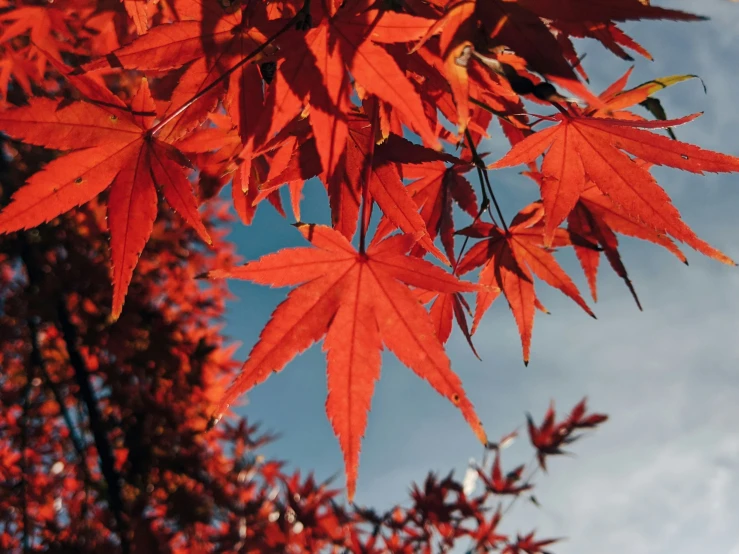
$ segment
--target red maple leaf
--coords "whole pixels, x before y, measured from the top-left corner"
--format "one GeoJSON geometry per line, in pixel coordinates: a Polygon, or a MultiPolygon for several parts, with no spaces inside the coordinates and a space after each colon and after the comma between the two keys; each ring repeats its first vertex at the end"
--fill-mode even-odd
{"type": "Polygon", "coordinates": [[[697,114],[676,120],[658,121],[628,121],[616,119],[594,118],[581,115],[559,114],[553,118],[558,124],[533,134],[517,144],[500,160],[488,167],[493,168],[509,167],[532,162],[543,153],[541,191],[545,213],[544,244],[550,247],[557,228],[575,207],[589,179],[616,204],[632,217],[659,231],[687,244],[706,255],[728,264],[734,264],[727,256],[700,240],[683,221],[665,192],[646,169],[623,152],[627,152],[648,163],[669,166],[696,173],[739,171],[739,158],[706,150],[642,130],[675,126],[696,118],[697,114]]]}
{"type": "Polygon", "coordinates": [[[692,21],[704,19],[703,17],[677,10],[653,6],[642,0],[598,0],[598,2],[590,2],[586,0],[518,0],[518,4],[535,13],[540,17],[548,19],[575,22],[600,21],[600,22],[657,19],[667,19],[679,21],[692,21]]]}
{"type": "Polygon", "coordinates": [[[90,100],[71,103],[43,98],[31,98],[29,105],[0,113],[0,127],[5,133],[28,143],[71,152],[51,162],[13,195],[11,203],[0,213],[0,232],[7,233],[37,226],[89,201],[111,186],[108,202],[108,224],[111,236],[113,296],[112,316],[115,320],[120,314],[135,266],[152,231],[157,212],[157,185],[172,208],[181,214],[206,242],[210,243],[210,238],[199,217],[196,200],[182,166],[188,161],[172,146],[151,136],[148,132],[153,126],[157,114],[147,80],[143,80],[129,107],[110,91],[91,79],[82,76],[72,78],[72,82],[90,100]]]}
{"type": "MultiPolygon", "coordinates": [[[[501,292],[505,295],[518,326],[522,342],[524,363],[528,364],[535,308],[544,309],[537,299],[534,289],[533,274],[570,297],[590,315],[595,316],[582,298],[576,286],[556,261],[553,255],[543,244],[543,212],[540,203],[533,203],[519,213],[505,230],[496,225],[479,221],[458,232],[469,237],[487,239],[474,244],[461,260],[456,270],[461,276],[483,265],[479,278],[480,289],[477,293],[477,301],[472,333],[474,333],[484,314],[501,292]]],[[[557,228],[556,237],[560,244],[570,244],[571,240],[566,231],[557,228]]]]}
{"type": "MultiPolygon", "coordinates": [[[[238,2],[224,4],[187,0],[179,0],[174,3],[175,12],[179,20],[167,25],[158,25],[144,34],[148,19],[143,2],[126,2],[137,11],[137,28],[142,36],[119,49],[84,66],[88,71],[111,67],[122,67],[147,71],[166,71],[188,65],[170,92],[168,107],[163,114],[171,118],[160,134],[173,140],[179,138],[205,120],[209,112],[213,111],[218,100],[228,93],[225,103],[234,122],[240,127],[254,126],[259,118],[262,94],[262,83],[257,65],[241,63],[250,58],[265,44],[270,33],[278,30],[280,22],[267,21],[266,3],[253,3],[250,8],[241,7],[238,2]],[[190,102],[195,95],[201,95],[198,102],[190,102]],[[247,104],[253,116],[245,113],[247,104]],[[229,79],[222,78],[228,73],[229,79]]],[[[240,129],[246,135],[248,130],[240,129]]]]}
{"type": "Polygon", "coordinates": [[[451,335],[453,319],[457,321],[457,325],[462,332],[476,357],[480,358],[472,342],[466,314],[471,314],[469,305],[460,292],[450,293],[440,293],[416,289],[417,299],[423,304],[433,301],[429,310],[429,314],[436,330],[436,334],[441,343],[445,345],[451,335]]]}
{"type": "MultiPolygon", "coordinates": [[[[0,44],[6,45],[13,39],[28,32],[30,43],[50,53],[57,59],[61,58],[60,49],[67,50],[73,50],[69,44],[75,39],[68,24],[71,15],[53,5],[49,6],[20,5],[0,15],[0,25],[8,23],[0,34],[0,44]]],[[[45,66],[45,62],[41,61],[40,69],[45,66]]]]}
{"type": "MultiPolygon", "coordinates": [[[[378,125],[372,122],[360,111],[354,110],[347,115],[348,131],[344,156],[335,170],[341,179],[333,184],[321,170],[319,157],[316,153],[316,142],[312,140],[303,141],[283,172],[262,185],[262,189],[256,200],[257,202],[285,184],[298,180],[305,180],[320,174],[328,190],[332,211],[333,226],[349,238],[354,234],[358,222],[362,187],[366,181],[371,198],[375,201],[389,221],[404,232],[419,237],[417,245],[447,263],[446,257],[435,245],[426,225],[423,215],[418,213],[418,205],[411,197],[409,188],[403,185],[398,167],[399,161],[405,159],[415,160],[417,146],[401,137],[392,134],[380,145],[375,144],[378,125]]],[[[452,158],[427,150],[433,157],[427,155],[426,159],[452,158]]],[[[387,225],[382,233],[392,228],[387,225]]]]}
{"type": "Polygon", "coordinates": [[[320,23],[306,33],[298,31],[291,32],[284,41],[285,50],[300,53],[288,57],[280,64],[267,102],[271,109],[270,131],[266,132],[267,137],[302,110],[303,104],[309,99],[311,108],[309,116],[316,140],[316,147],[327,178],[326,182],[330,189],[341,176],[338,172],[349,136],[348,112],[351,106],[350,97],[352,90],[349,73],[353,76],[358,86],[395,108],[404,122],[421,135],[426,143],[439,147],[438,140],[430,127],[419,95],[392,55],[383,45],[413,40],[423,35],[434,22],[427,19],[393,11],[371,9],[372,2],[365,0],[350,0],[341,4],[341,10],[335,4],[324,2],[311,2],[311,20],[320,23]]]}
{"type": "Polygon", "coordinates": [[[327,353],[328,395],[326,410],[344,454],[349,499],[354,495],[361,439],[364,433],[371,397],[380,372],[380,355],[383,345],[395,353],[398,358],[459,408],[481,441],[486,441],[482,426],[456,375],[451,370],[449,360],[435,333],[432,321],[406,285],[447,293],[475,290],[474,286],[463,282],[426,261],[405,255],[415,243],[415,238],[408,235],[395,235],[371,246],[366,253],[357,252],[341,233],[325,226],[298,224],[298,229],[314,247],[285,249],[230,271],[211,272],[212,277],[233,277],[274,286],[298,285],[276,309],[242,368],[242,372],[224,397],[216,412],[217,417],[242,393],[249,390],[283,368],[294,356],[325,336],[324,349],[327,353]]]}
{"type": "Polygon", "coordinates": [[[522,484],[518,484],[524,471],[525,465],[520,465],[508,473],[504,476],[501,469],[500,462],[500,452],[498,449],[495,458],[489,478],[482,469],[478,469],[478,473],[489,490],[496,494],[503,495],[517,495],[524,491],[531,489],[533,485],[526,483],[522,484]]]}
{"type": "Polygon", "coordinates": [[[121,0],[129,16],[133,20],[137,34],[142,35],[146,33],[148,29],[149,19],[149,12],[151,7],[155,5],[155,2],[148,2],[148,0],[121,0]]]}
{"type": "Polygon", "coordinates": [[[599,261],[601,252],[593,248],[588,242],[599,246],[615,272],[623,279],[640,309],[641,304],[620,255],[616,232],[649,241],[664,247],[673,253],[683,262],[687,263],[685,257],[670,238],[630,216],[622,209],[616,205],[591,182],[583,191],[578,203],[568,217],[568,229],[576,236],[586,240],[585,244],[573,239],[574,249],[587,278],[593,299],[597,300],[596,280],[599,261]]]}
{"type": "MultiPolygon", "coordinates": [[[[592,182],[588,181],[583,190],[577,204],[567,217],[568,228],[575,252],[587,279],[593,300],[597,302],[597,276],[601,252],[605,255],[613,269],[624,281],[640,309],[641,305],[618,249],[618,239],[615,232],[649,241],[668,249],[686,264],[686,258],[672,240],[650,225],[630,215],[622,208],[617,205],[592,182]]],[[[541,174],[537,172],[523,172],[539,184],[543,181],[541,174]]]]}
{"type": "Polygon", "coordinates": [[[500,533],[497,529],[502,517],[501,510],[497,510],[487,519],[484,514],[477,515],[478,525],[477,529],[470,533],[470,537],[475,543],[475,548],[474,552],[486,552],[490,548],[496,548],[500,543],[508,540],[508,536],[500,533]]]}
{"type": "Polygon", "coordinates": [[[560,539],[553,539],[535,540],[533,531],[523,536],[517,535],[516,543],[509,543],[501,553],[502,554],[549,554],[548,551],[543,550],[544,547],[559,541],[560,539]]]}
{"type": "MultiPolygon", "coordinates": [[[[403,164],[403,179],[415,179],[405,188],[420,209],[420,214],[432,240],[440,236],[444,250],[449,259],[455,259],[453,208],[454,202],[470,216],[474,218],[479,210],[476,196],[473,187],[464,176],[472,167],[468,162],[460,161],[448,167],[441,160],[419,163],[410,162],[403,164]]],[[[385,216],[378,226],[373,240],[386,236],[397,227],[385,216]]],[[[393,151],[400,160],[397,144],[381,150],[380,152],[393,151]]],[[[425,251],[418,245],[412,252],[419,255],[425,251]]]]}
{"type": "Polygon", "coordinates": [[[574,430],[586,428],[592,428],[606,421],[608,417],[603,414],[586,414],[586,400],[584,397],[573,409],[566,419],[557,424],[553,401],[550,405],[540,426],[535,425],[531,416],[527,414],[527,424],[530,441],[537,450],[537,458],[542,469],[546,470],[546,456],[566,454],[561,447],[571,443],[578,439],[581,435],[573,435],[574,430]]]}

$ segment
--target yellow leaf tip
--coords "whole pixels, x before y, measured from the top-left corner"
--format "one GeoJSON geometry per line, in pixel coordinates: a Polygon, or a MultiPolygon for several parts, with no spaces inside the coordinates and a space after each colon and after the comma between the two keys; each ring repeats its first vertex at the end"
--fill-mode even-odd
{"type": "Polygon", "coordinates": [[[482,422],[478,422],[479,426],[479,428],[476,433],[477,436],[481,443],[482,443],[486,448],[489,443],[489,441],[486,433],[483,427],[482,422]]]}

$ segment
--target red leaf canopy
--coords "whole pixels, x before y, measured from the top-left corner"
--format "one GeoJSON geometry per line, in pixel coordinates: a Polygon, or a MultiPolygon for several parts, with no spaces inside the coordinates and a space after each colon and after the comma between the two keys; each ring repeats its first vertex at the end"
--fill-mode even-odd
{"type": "MultiPolygon", "coordinates": [[[[15,140],[63,152],[27,180],[0,213],[0,232],[11,233],[38,226],[106,192],[113,287],[112,319],[119,317],[139,257],[150,237],[158,211],[158,191],[207,244],[210,240],[198,216],[199,206],[231,181],[235,212],[249,225],[265,198],[282,214],[281,187],[287,185],[298,227],[314,247],[282,250],[245,266],[232,275],[265,284],[296,286],[268,323],[223,407],[322,337],[328,354],[329,392],[328,412],[344,453],[350,490],[354,490],[359,450],[383,344],[460,408],[480,439],[485,435],[443,349],[454,320],[469,342],[495,299],[502,293],[514,315],[528,363],[535,309],[545,309],[534,291],[534,276],[565,293],[591,315],[575,284],[555,259],[555,249],[574,247],[594,297],[601,252],[636,297],[619,251],[618,233],[651,241],[686,259],[674,243],[681,243],[729,265],[733,260],[697,237],[649,170],[656,164],[694,173],[739,171],[739,159],[667,138],[660,133],[696,119],[696,115],[668,119],[654,93],[693,76],[666,76],[626,90],[629,72],[597,96],[586,85],[587,75],[573,39],[591,37],[621,58],[649,53],[618,27],[619,22],[646,19],[697,20],[701,17],[637,0],[311,0],[161,0],[157,2],[59,1],[50,6],[10,0],[1,3],[0,129],[15,140]],[[541,189],[541,200],[516,213],[498,202],[499,183],[488,170],[525,165],[541,189]],[[332,228],[302,224],[300,213],[306,180],[316,177],[326,190],[332,228]],[[513,148],[495,163],[482,162],[494,118],[513,148]],[[477,301],[472,327],[467,328],[465,293],[475,291],[477,301]],[[460,281],[458,277],[480,267],[479,286],[460,281]],[[451,273],[422,259],[428,252],[451,267],[451,273]],[[658,120],[648,120],[630,108],[642,104],[658,120]],[[532,102],[543,116],[533,119],[526,109],[532,102]],[[380,220],[373,241],[368,240],[373,222],[380,220]],[[420,305],[435,298],[430,314],[420,305]],[[477,174],[475,184],[465,174],[469,168],[477,174]],[[357,249],[349,242],[359,234],[357,249]]],[[[544,545],[522,536],[518,550],[544,545]]]]}

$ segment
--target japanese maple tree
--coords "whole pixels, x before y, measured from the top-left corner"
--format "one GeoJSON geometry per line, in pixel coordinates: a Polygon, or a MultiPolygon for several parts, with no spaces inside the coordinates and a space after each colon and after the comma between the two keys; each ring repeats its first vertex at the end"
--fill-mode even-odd
{"type": "MultiPolygon", "coordinates": [[[[139,259],[155,238],[158,218],[196,233],[204,242],[192,251],[191,271],[206,248],[223,253],[197,211],[230,183],[234,212],[248,225],[265,199],[284,215],[281,190],[287,187],[296,230],[309,244],[268,254],[240,267],[198,268],[212,280],[239,278],[266,285],[294,287],[274,312],[230,388],[208,402],[207,427],[213,428],[232,402],[320,339],[327,354],[328,392],[326,410],[344,455],[349,499],[355,491],[361,443],[374,386],[380,372],[380,352],[385,347],[457,407],[483,445],[489,440],[443,348],[455,321],[471,344],[483,316],[495,301],[508,303],[521,335],[524,362],[528,364],[535,310],[545,310],[536,293],[534,276],[571,297],[588,315],[594,313],[556,259],[556,250],[572,247],[580,260],[594,298],[601,253],[637,297],[618,250],[618,233],[648,240],[684,258],[682,244],[731,266],[732,259],[700,239],[686,223],[650,171],[656,164],[694,173],[739,171],[739,158],[683,143],[663,133],[698,118],[698,113],[667,119],[653,94],[691,76],[672,76],[629,87],[627,73],[600,94],[591,91],[573,39],[593,38],[620,58],[650,54],[617,25],[635,20],[698,21],[700,16],[638,0],[304,0],[58,0],[48,7],[40,1],[6,0],[0,4],[3,37],[0,130],[22,144],[57,151],[13,193],[0,213],[0,232],[20,234],[70,213],[81,215],[105,205],[110,248],[110,301],[101,294],[92,303],[106,323],[137,316],[140,308],[126,301],[137,274],[148,270],[139,259]],[[541,200],[511,211],[499,204],[489,171],[519,165],[540,186],[541,200]],[[327,225],[300,218],[305,181],[316,177],[328,192],[327,225]],[[501,130],[511,148],[486,160],[486,137],[501,130]],[[461,278],[481,267],[476,283],[461,278]],[[476,302],[471,326],[467,320],[471,298],[476,302]]],[[[538,552],[548,544],[525,534],[508,552],[538,552]]],[[[559,449],[549,430],[531,436],[539,451],[559,449]]],[[[493,490],[518,491],[515,480],[502,480],[493,470],[493,490]]]]}
{"type": "MultiPolygon", "coordinates": [[[[499,522],[519,497],[533,502],[534,478],[544,459],[577,438],[577,430],[603,422],[605,415],[587,414],[584,400],[557,424],[551,408],[529,438],[541,461],[514,470],[515,477],[502,477],[500,455],[516,432],[487,447],[496,454],[494,467],[489,456],[469,468],[463,480],[430,474],[422,485],[414,485],[408,504],[381,511],[342,503],[339,489],[263,455],[262,448],[274,438],[239,417],[207,431],[211,410],[240,366],[233,358],[234,349],[219,328],[228,296],[222,280],[205,287],[195,276],[206,271],[226,271],[236,260],[223,235],[230,218],[222,204],[210,203],[202,222],[216,249],[203,249],[198,232],[180,224],[166,209],[156,223],[128,291],[128,309],[111,325],[105,208],[94,200],[77,211],[62,215],[36,230],[9,235],[0,244],[0,548],[4,552],[162,552],[388,552],[442,551],[457,545],[479,552],[520,548],[522,538],[501,532],[499,522]]],[[[40,148],[4,141],[0,177],[5,195],[52,156],[40,148]]],[[[372,269],[399,256],[375,250],[372,269]]],[[[439,268],[428,266],[445,283],[460,286],[439,268]]],[[[400,248],[413,244],[400,234],[400,248]]]]}

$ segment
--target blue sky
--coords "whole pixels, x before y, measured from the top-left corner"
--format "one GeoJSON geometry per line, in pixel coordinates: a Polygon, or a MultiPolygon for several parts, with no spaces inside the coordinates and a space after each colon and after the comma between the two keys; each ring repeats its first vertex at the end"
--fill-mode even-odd
{"type": "MultiPolygon", "coordinates": [[[[537,529],[543,535],[570,537],[554,550],[561,554],[588,552],[641,554],[713,552],[739,554],[739,306],[739,272],[688,250],[689,268],[658,247],[623,238],[622,253],[645,310],[640,314],[622,282],[606,266],[599,283],[595,322],[559,292],[539,285],[541,299],[553,315],[536,315],[530,367],[523,367],[519,340],[511,313],[502,298],[494,304],[474,338],[483,361],[476,360],[456,331],[447,346],[450,357],[491,438],[507,433],[521,424],[528,410],[539,419],[551,398],[565,411],[586,394],[592,408],[612,416],[603,428],[573,447],[576,457],[551,460],[550,473],[536,481],[541,510],[522,501],[507,515],[506,531],[537,529]]],[[[429,470],[464,472],[470,457],[480,458],[481,447],[458,411],[386,352],[363,445],[356,502],[382,509],[406,500],[410,482],[423,480],[429,470]]],[[[697,80],[680,84],[658,95],[671,118],[705,110],[700,119],[677,129],[678,139],[739,156],[739,72],[739,6],[720,0],[661,2],[662,5],[709,14],[711,21],[691,24],[649,22],[628,25],[624,28],[655,56],[654,63],[639,58],[630,85],[673,74],[695,73],[706,81],[707,95],[697,80]]],[[[326,385],[324,356],[318,344],[251,392],[240,412],[283,436],[265,452],[324,478],[338,472],[337,486],[344,483],[341,453],[324,411],[326,385]]],[[[739,260],[739,175],[698,176],[669,169],[656,169],[655,174],[689,224],[703,239],[739,260]]],[[[237,354],[243,359],[287,289],[271,289],[232,281],[232,290],[239,299],[229,305],[226,333],[244,344],[237,354]]],[[[301,246],[301,236],[269,208],[261,208],[252,228],[237,227],[232,236],[240,255],[249,260],[285,246],[301,246]]],[[[580,43],[593,90],[597,93],[630,67],[593,42],[580,43]]],[[[515,170],[492,172],[493,183],[508,217],[535,197],[535,188],[515,170]]],[[[328,214],[322,186],[307,184],[303,220],[325,223],[328,214]]],[[[530,452],[522,440],[505,452],[504,463],[510,466],[529,460],[530,452]]],[[[586,296],[588,287],[570,252],[558,257],[586,296]]],[[[484,148],[494,161],[506,151],[506,143],[497,135],[484,148]]]]}

